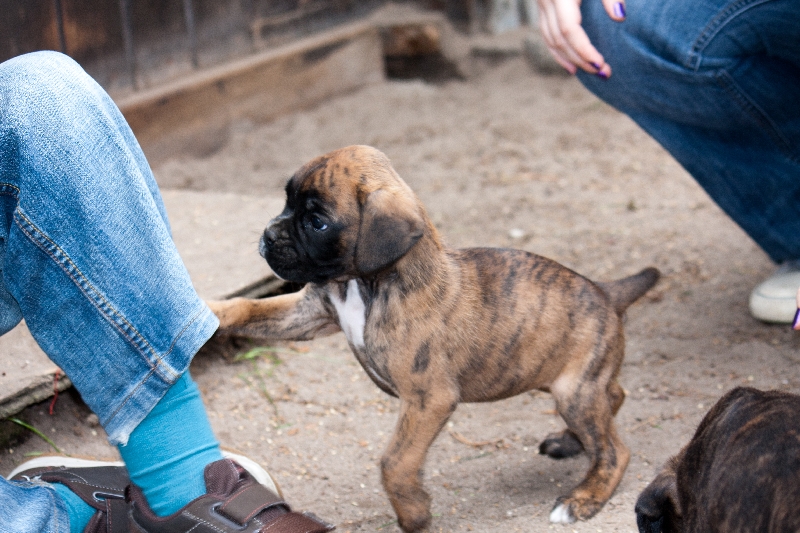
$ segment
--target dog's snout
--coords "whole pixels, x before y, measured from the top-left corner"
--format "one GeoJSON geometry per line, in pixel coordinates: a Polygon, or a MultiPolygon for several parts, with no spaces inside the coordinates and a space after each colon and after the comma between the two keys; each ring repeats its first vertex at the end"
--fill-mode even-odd
{"type": "Polygon", "coordinates": [[[269,251],[274,246],[277,239],[275,232],[268,227],[263,233],[259,245],[259,252],[262,257],[266,259],[269,251]]]}
{"type": "Polygon", "coordinates": [[[263,234],[262,240],[267,247],[273,246],[277,239],[276,233],[272,229],[266,228],[263,234]]]}

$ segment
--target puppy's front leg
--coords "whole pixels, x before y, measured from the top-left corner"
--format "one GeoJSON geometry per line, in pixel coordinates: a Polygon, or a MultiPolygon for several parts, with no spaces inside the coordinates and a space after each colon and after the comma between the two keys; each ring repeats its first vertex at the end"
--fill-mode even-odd
{"type": "Polygon", "coordinates": [[[310,286],[306,286],[299,292],[261,299],[236,298],[228,300],[206,302],[220,320],[218,334],[245,336],[273,340],[307,340],[320,336],[328,335],[340,331],[339,325],[323,305],[319,292],[310,286]]]}
{"type": "Polygon", "coordinates": [[[428,527],[431,519],[430,508],[430,495],[423,489],[421,476],[422,468],[428,449],[446,422],[457,406],[457,396],[449,391],[418,390],[418,394],[411,398],[402,398],[400,417],[393,436],[381,461],[382,477],[384,488],[397,515],[400,527],[407,533],[421,531],[428,527]]]}

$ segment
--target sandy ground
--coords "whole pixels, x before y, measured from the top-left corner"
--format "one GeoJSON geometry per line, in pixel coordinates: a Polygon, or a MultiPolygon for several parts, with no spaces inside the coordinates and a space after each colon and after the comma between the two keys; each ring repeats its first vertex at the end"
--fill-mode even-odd
{"type": "MultiPolygon", "coordinates": [[[[800,392],[800,339],[785,326],[763,325],[750,317],[746,306],[750,289],[774,269],[769,260],[716,206],[678,164],[632,122],[592,96],[574,78],[537,74],[520,56],[495,64],[473,63],[466,80],[429,85],[419,81],[381,83],[268,124],[238,123],[227,146],[204,159],[174,159],[155,169],[162,187],[225,191],[246,195],[282,196],[283,182],[308,158],[348,144],[371,144],[386,152],[400,173],[420,196],[447,242],[453,246],[513,246],[548,256],[592,278],[606,280],[626,275],[655,264],[665,276],[648,296],[628,310],[627,355],[619,381],[630,395],[616,418],[622,437],[632,450],[632,461],[615,495],[594,519],[566,526],[551,526],[546,519],[555,499],[580,480],[588,465],[584,458],[556,461],[536,454],[544,435],[563,426],[547,393],[531,393],[495,403],[461,405],[432,448],[426,465],[425,482],[433,497],[433,531],[636,531],[633,502],[659,466],[689,439],[702,416],[723,393],[738,385],[800,392]]],[[[396,419],[398,402],[382,393],[365,377],[340,334],[317,341],[276,346],[254,358],[230,363],[209,355],[194,362],[193,375],[203,391],[212,423],[222,444],[245,452],[270,468],[295,508],[310,510],[338,524],[339,531],[398,531],[394,517],[380,484],[377,463],[396,419]]],[[[28,409],[20,416],[43,431],[68,453],[95,455],[114,454],[74,394],[61,394],[54,417],[46,414],[47,404],[28,409]]],[[[48,451],[48,444],[36,437],[0,454],[0,472],[6,472],[27,454],[48,451]]]]}

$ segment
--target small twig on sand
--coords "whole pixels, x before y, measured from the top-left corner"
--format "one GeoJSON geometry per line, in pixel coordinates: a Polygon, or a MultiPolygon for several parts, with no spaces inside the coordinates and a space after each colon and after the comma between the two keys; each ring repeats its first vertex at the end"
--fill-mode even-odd
{"type": "Polygon", "coordinates": [[[459,442],[468,446],[475,447],[482,447],[488,445],[493,445],[498,446],[505,440],[502,438],[478,442],[472,441],[455,431],[451,429],[449,432],[452,437],[459,442]]]}

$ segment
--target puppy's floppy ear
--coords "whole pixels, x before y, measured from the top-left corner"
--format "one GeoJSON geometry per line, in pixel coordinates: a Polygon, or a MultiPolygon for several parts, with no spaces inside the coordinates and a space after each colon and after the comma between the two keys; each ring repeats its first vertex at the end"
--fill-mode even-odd
{"type": "Polygon", "coordinates": [[[672,458],[664,468],[638,497],[635,507],[637,525],[640,533],[676,533],[680,531],[681,511],[677,488],[676,463],[676,458],[672,458]]]}
{"type": "Polygon", "coordinates": [[[416,205],[403,195],[395,195],[389,190],[381,189],[369,193],[363,206],[355,257],[355,267],[360,275],[372,274],[390,265],[406,254],[423,235],[425,222],[416,209],[416,205]]]}

